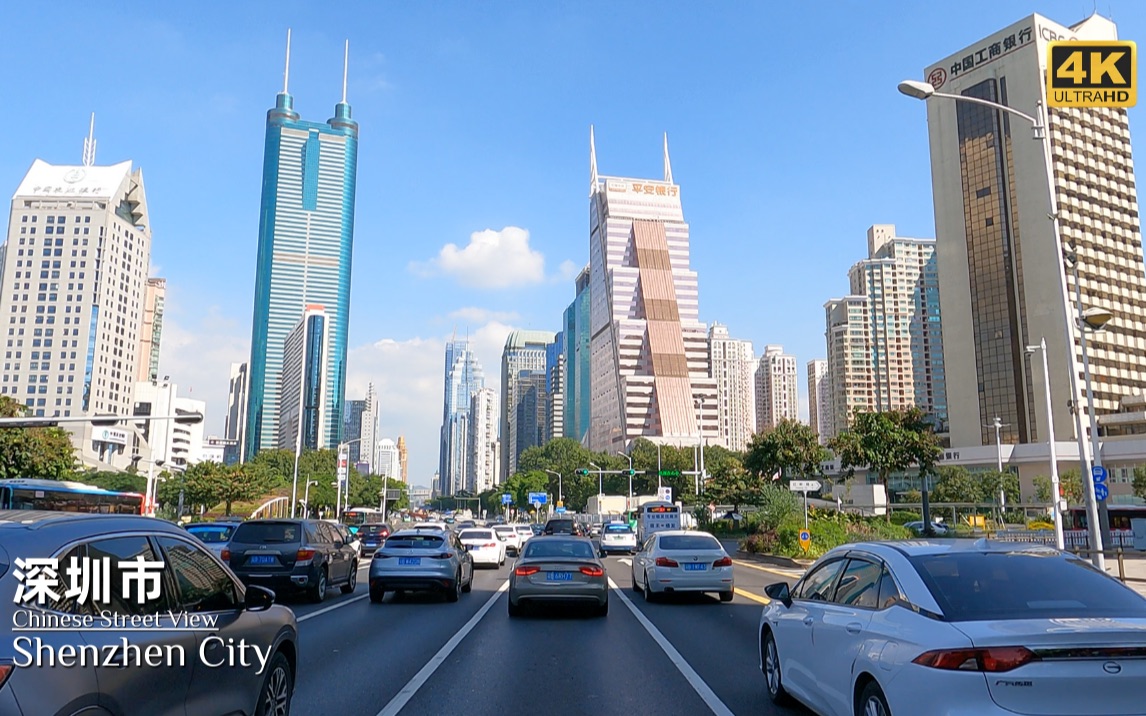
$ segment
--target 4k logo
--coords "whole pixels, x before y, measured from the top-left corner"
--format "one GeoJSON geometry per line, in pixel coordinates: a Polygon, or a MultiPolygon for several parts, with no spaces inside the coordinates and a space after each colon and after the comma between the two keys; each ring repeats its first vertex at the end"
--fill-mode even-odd
{"type": "Polygon", "coordinates": [[[1131,107],[1137,104],[1137,71],[1136,44],[1131,41],[1053,41],[1047,44],[1047,87],[1048,105],[1052,107],[1131,107]]]}

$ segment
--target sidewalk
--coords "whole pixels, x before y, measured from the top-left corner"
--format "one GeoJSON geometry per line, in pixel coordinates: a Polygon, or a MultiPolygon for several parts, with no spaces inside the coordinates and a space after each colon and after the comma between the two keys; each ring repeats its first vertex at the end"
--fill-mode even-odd
{"type": "MultiPolygon", "coordinates": [[[[1146,598],[1146,556],[1137,556],[1131,557],[1124,557],[1123,566],[1127,585],[1134,589],[1146,598]]],[[[1116,558],[1107,557],[1106,564],[1107,573],[1116,578],[1119,576],[1119,566],[1116,558]]]]}

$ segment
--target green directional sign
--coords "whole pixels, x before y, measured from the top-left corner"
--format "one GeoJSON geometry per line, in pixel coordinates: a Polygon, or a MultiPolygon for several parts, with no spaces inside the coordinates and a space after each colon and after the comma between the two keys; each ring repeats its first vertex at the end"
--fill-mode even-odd
{"type": "Polygon", "coordinates": [[[679,477],[681,473],[679,470],[660,470],[657,474],[661,477],[679,477]]]}

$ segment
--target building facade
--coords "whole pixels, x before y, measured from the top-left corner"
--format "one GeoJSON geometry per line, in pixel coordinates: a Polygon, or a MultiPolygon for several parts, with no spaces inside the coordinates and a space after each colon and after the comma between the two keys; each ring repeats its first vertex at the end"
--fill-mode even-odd
{"type": "Polygon", "coordinates": [[[469,454],[467,445],[470,429],[469,423],[471,402],[473,394],[484,387],[484,372],[468,340],[450,342],[446,345],[446,373],[444,389],[444,405],[441,435],[439,476],[441,495],[451,495],[465,487],[468,473],[467,461],[469,454]]]}
{"type": "Polygon", "coordinates": [[[853,295],[837,299],[832,299],[825,303],[825,332],[828,372],[827,378],[830,409],[829,418],[822,423],[827,432],[822,437],[826,442],[848,428],[856,412],[873,411],[878,409],[872,386],[872,374],[869,320],[870,313],[867,296],[853,295]]]}
{"type": "Polygon", "coordinates": [[[338,447],[336,442],[331,442],[330,437],[338,431],[331,431],[326,423],[331,413],[325,409],[331,387],[328,383],[329,374],[326,369],[331,340],[328,317],[323,306],[309,305],[294,328],[284,340],[283,361],[280,375],[278,424],[279,428],[277,447],[296,451],[300,449],[318,450],[338,447]]]}
{"type": "Polygon", "coordinates": [[[361,416],[358,427],[359,447],[359,464],[366,463],[365,468],[367,475],[373,473],[376,462],[376,451],[378,431],[378,418],[379,408],[378,397],[372,382],[368,386],[361,416]]]}
{"type": "Polygon", "coordinates": [[[230,372],[227,415],[225,421],[224,438],[236,442],[238,446],[238,462],[246,462],[246,442],[244,438],[247,425],[246,414],[248,403],[247,389],[248,383],[248,363],[231,363],[230,372]]]}
{"type": "Polygon", "coordinates": [[[715,322],[709,330],[709,357],[711,376],[717,386],[717,404],[716,417],[721,440],[730,450],[744,451],[757,429],[754,382],[756,369],[753,347],[751,341],[730,338],[727,326],[715,322]]]}
{"type": "Polygon", "coordinates": [[[373,473],[388,478],[399,479],[401,473],[400,458],[397,444],[393,439],[383,438],[378,441],[376,452],[377,466],[373,473]]]}
{"type": "Polygon", "coordinates": [[[366,400],[346,400],[343,409],[343,417],[342,440],[348,443],[349,464],[356,465],[362,462],[361,443],[361,437],[362,420],[366,404],[366,400]]]}
{"type": "Polygon", "coordinates": [[[490,489],[499,483],[498,405],[497,393],[491,388],[482,388],[474,392],[471,400],[468,447],[471,452],[468,461],[469,473],[466,483],[466,489],[475,495],[490,489]]]}
{"type": "MultiPolygon", "coordinates": [[[[1019,119],[984,106],[937,98],[927,101],[944,344],[967,348],[949,351],[946,364],[952,445],[991,445],[995,431],[988,427],[997,416],[1006,426],[1000,435],[1004,443],[1045,442],[1048,418],[1042,391],[1041,359],[1026,360],[1025,347],[1046,338],[1053,406],[1087,406],[1083,390],[1081,340],[1075,323],[1077,287],[1085,307],[1108,309],[1115,317],[1104,332],[1087,335],[1097,416],[1101,425],[1113,418],[1122,403],[1146,389],[1146,282],[1127,110],[1050,108],[1047,136],[1052,177],[1049,181],[1044,143],[1031,140],[1031,127],[1019,119]],[[1066,254],[1077,255],[1078,282],[1066,254]],[[1051,215],[1057,215],[1060,241],[1056,242],[1051,215]],[[1058,213],[1052,212],[1051,182],[1058,213]]],[[[1029,114],[1046,101],[1046,43],[1054,39],[1100,41],[1117,39],[1116,25],[1096,14],[1069,28],[1036,13],[925,69],[923,74],[939,91],[1004,103],[1029,114]]],[[[1054,410],[1056,437],[1077,436],[1070,410],[1054,410]]]]}
{"type": "MultiPolygon", "coordinates": [[[[531,434],[527,428],[536,422],[536,415],[528,412],[519,417],[518,403],[522,400],[526,386],[536,387],[535,376],[540,376],[542,393],[545,392],[547,381],[546,369],[547,347],[555,341],[555,333],[547,331],[528,331],[520,330],[510,333],[503,348],[501,371],[501,455],[500,462],[502,483],[516,472],[518,457],[525,447],[537,444],[539,439],[531,434]],[[521,423],[522,419],[533,415],[531,422],[521,423]]],[[[544,401],[540,406],[544,416],[545,406],[544,401]]],[[[536,390],[532,400],[537,401],[536,390]]]]}
{"type": "MultiPolygon", "coordinates": [[[[137,434],[132,437],[134,442],[131,454],[141,456],[144,461],[152,461],[156,467],[185,467],[203,461],[202,450],[204,442],[204,421],[192,424],[179,423],[171,420],[137,422],[137,434]]],[[[134,397],[132,415],[139,416],[168,416],[198,413],[205,415],[206,405],[204,401],[179,396],[177,384],[168,381],[136,383],[133,390],[134,397]]],[[[147,470],[146,463],[136,467],[147,470]]]]}
{"type": "Polygon", "coordinates": [[[324,398],[321,423],[325,433],[318,442],[323,445],[339,444],[345,384],[358,139],[358,126],[346,101],[344,81],[342,101],[335,105],[334,117],[323,123],[302,120],[284,81],[283,91],[277,95],[275,107],[267,114],[252,334],[247,440],[247,454],[252,457],[258,450],[275,446],[281,432],[279,424],[284,340],[297,324],[307,304],[322,304],[327,310],[329,341],[324,382],[329,386],[324,398]]]}
{"type": "Polygon", "coordinates": [[[402,482],[408,485],[408,454],[406,442],[404,436],[399,435],[397,441],[397,446],[399,454],[400,472],[402,482]]]}
{"type": "Polygon", "coordinates": [[[563,436],[580,441],[586,441],[591,415],[591,380],[589,298],[590,271],[587,265],[578,275],[575,281],[575,298],[564,312],[565,358],[563,393],[563,436]]]}
{"type": "Polygon", "coordinates": [[[147,278],[144,294],[143,311],[143,318],[140,333],[140,342],[138,350],[137,382],[157,381],[159,376],[159,365],[166,287],[166,278],[147,278]]]}
{"type": "Polygon", "coordinates": [[[590,194],[589,201],[591,413],[588,448],[611,453],[625,449],[637,436],[674,444],[698,444],[703,430],[707,443],[719,439],[717,420],[703,420],[702,410],[716,407],[717,391],[709,371],[707,326],[699,320],[698,282],[689,262],[689,227],[684,219],[679,186],[673,181],[666,137],[664,143],[664,178],[656,180],[598,176],[594,138],[590,132],[590,194]]]}
{"type": "Polygon", "coordinates": [[[799,400],[797,365],[795,356],[785,354],[781,345],[767,345],[756,370],[755,403],[757,430],[762,432],[773,428],[782,420],[798,420],[799,400]]]}
{"type": "Polygon", "coordinates": [[[831,427],[832,414],[830,384],[828,373],[828,362],[824,359],[815,359],[807,362],[808,397],[809,403],[809,425],[817,435],[820,444],[825,446],[830,435],[834,434],[831,427]]]}
{"type": "Polygon", "coordinates": [[[558,331],[553,342],[548,345],[546,355],[547,394],[548,398],[546,406],[546,429],[545,442],[564,436],[564,429],[565,409],[564,411],[566,361],[565,334],[558,331]]]}

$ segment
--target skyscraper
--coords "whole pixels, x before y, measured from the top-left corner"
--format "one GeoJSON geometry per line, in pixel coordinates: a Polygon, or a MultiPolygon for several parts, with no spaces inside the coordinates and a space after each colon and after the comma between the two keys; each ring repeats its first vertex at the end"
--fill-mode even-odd
{"type": "MultiPolygon", "coordinates": [[[[1087,336],[1099,425],[1128,398],[1146,389],[1146,354],[1141,315],[1146,299],[1146,283],[1127,109],[1050,108],[1045,143],[1049,143],[1061,244],[1055,243],[1044,141],[1032,141],[1029,124],[985,106],[937,98],[927,102],[944,344],[949,347],[946,365],[952,446],[994,444],[994,430],[984,426],[1001,417],[1003,443],[1045,442],[1047,419],[1039,361],[1026,361],[1024,347],[1046,338],[1053,406],[1084,405],[1080,336],[1074,320],[1076,280],[1064,253],[1076,252],[1083,306],[1107,309],[1115,316],[1105,331],[1087,336]],[[1071,373],[1079,389],[1072,392],[1071,373]]],[[[999,102],[1031,115],[1046,103],[1046,43],[1052,39],[1099,41],[1118,39],[1115,24],[1096,14],[1068,28],[1036,13],[927,68],[924,77],[943,92],[999,102]]],[[[1070,410],[1056,409],[1054,431],[1060,440],[1076,434],[1070,410]]]]}
{"type": "Polygon", "coordinates": [[[493,487],[499,483],[498,466],[499,461],[497,433],[498,427],[497,393],[491,388],[482,388],[474,392],[471,400],[468,447],[470,455],[467,461],[469,472],[465,488],[475,495],[493,487]]]}
{"type": "Polygon", "coordinates": [[[709,352],[711,377],[715,380],[718,394],[716,415],[720,439],[729,449],[740,451],[746,449],[748,442],[756,431],[755,397],[756,393],[754,379],[756,370],[753,347],[751,341],[730,338],[726,325],[714,323],[709,331],[709,352]]]}
{"type": "Polygon", "coordinates": [[[666,138],[664,145],[664,178],[659,180],[598,176],[593,131],[590,135],[590,184],[591,417],[588,442],[591,450],[611,452],[625,449],[633,439],[644,436],[666,443],[698,444],[702,427],[707,441],[719,437],[717,421],[712,419],[717,398],[716,386],[709,373],[707,326],[699,321],[697,274],[689,266],[689,228],[683,217],[679,186],[673,182],[666,138]]]}
{"type": "Polygon", "coordinates": [[[793,420],[798,419],[798,386],[797,363],[795,356],[785,354],[781,345],[767,345],[756,372],[755,397],[757,431],[764,431],[772,429],[781,421],[786,419],[793,420]]]}
{"type": "MultiPolygon", "coordinates": [[[[555,333],[550,331],[518,330],[510,333],[503,348],[501,371],[502,394],[501,399],[501,483],[516,473],[517,458],[526,447],[539,444],[539,439],[527,431],[536,428],[537,419],[535,414],[527,412],[519,415],[518,404],[522,398],[526,382],[536,389],[533,376],[541,376],[542,401],[540,408],[544,417],[547,381],[546,370],[547,348],[555,339],[555,333]]],[[[534,391],[534,409],[538,409],[536,391],[534,391]]]]}
{"type": "Polygon", "coordinates": [[[343,411],[343,417],[342,440],[348,443],[349,464],[356,467],[360,462],[371,463],[369,459],[363,460],[361,449],[361,433],[363,417],[366,406],[366,400],[346,400],[343,411]]]}
{"type": "Polygon", "coordinates": [[[543,443],[564,436],[564,400],[566,361],[565,336],[564,332],[558,332],[553,342],[548,345],[546,351],[547,400],[546,409],[546,434],[543,443]]]}
{"type": "Polygon", "coordinates": [[[881,408],[874,398],[872,376],[869,298],[865,295],[853,295],[827,301],[825,305],[825,331],[828,371],[828,389],[830,397],[830,418],[822,423],[827,432],[821,436],[824,441],[829,440],[848,428],[855,413],[876,411],[881,408]]]}
{"type": "Polygon", "coordinates": [[[590,376],[591,372],[590,349],[590,336],[589,267],[585,266],[575,280],[576,293],[574,300],[564,312],[565,358],[563,394],[563,435],[583,442],[587,437],[590,419],[591,391],[590,376]]]}
{"type": "Polygon", "coordinates": [[[284,340],[283,360],[279,391],[280,397],[278,421],[279,429],[277,444],[278,449],[294,450],[299,447],[312,450],[335,448],[337,444],[328,441],[332,432],[326,424],[330,414],[325,409],[330,388],[327,370],[330,340],[328,316],[322,306],[312,305],[307,307],[295,327],[284,340]]]}
{"type": "Polygon", "coordinates": [[[399,435],[397,442],[399,457],[401,480],[405,484],[409,485],[408,476],[408,454],[406,442],[404,436],[399,435]]]}
{"type": "Polygon", "coordinates": [[[381,476],[396,479],[400,478],[400,459],[398,447],[394,440],[387,438],[383,438],[378,441],[376,452],[376,459],[377,465],[373,472],[381,476]]]}
{"type": "Polygon", "coordinates": [[[288,91],[289,65],[289,31],[283,89],[267,117],[252,337],[247,440],[249,456],[274,445],[279,434],[280,379],[283,368],[283,342],[309,304],[321,304],[326,308],[330,346],[324,368],[327,390],[321,410],[324,433],[318,443],[331,446],[339,444],[344,399],[358,136],[358,128],[346,99],[346,57],[344,61],[342,101],[336,104],[333,118],[323,123],[302,120],[288,91]]]}
{"type": "Polygon", "coordinates": [[[166,288],[166,280],[162,278],[148,278],[144,294],[143,315],[138,352],[137,382],[152,382],[158,380],[158,372],[166,288]]]}
{"type": "Polygon", "coordinates": [[[809,403],[809,423],[812,429],[818,436],[820,445],[825,445],[832,432],[830,422],[832,417],[830,384],[828,374],[828,362],[824,359],[815,359],[807,362],[808,397],[809,403]]]}
{"type": "Polygon", "coordinates": [[[224,438],[229,441],[236,441],[238,446],[238,458],[240,462],[246,461],[246,442],[244,438],[247,425],[246,414],[248,403],[248,363],[231,363],[228,398],[228,411],[225,420],[224,438]]]}
{"type": "MultiPolygon", "coordinates": [[[[359,423],[357,436],[361,439],[358,445],[359,462],[368,463],[367,474],[376,473],[376,453],[379,406],[378,397],[372,381],[368,386],[363,408],[359,423]]],[[[343,437],[344,442],[351,438],[343,437]]]]}
{"type": "Polygon", "coordinates": [[[473,394],[484,387],[484,373],[467,340],[453,341],[446,344],[446,372],[444,388],[444,404],[441,438],[439,478],[439,494],[450,495],[465,487],[468,471],[467,467],[469,426],[469,413],[473,394]]]}

